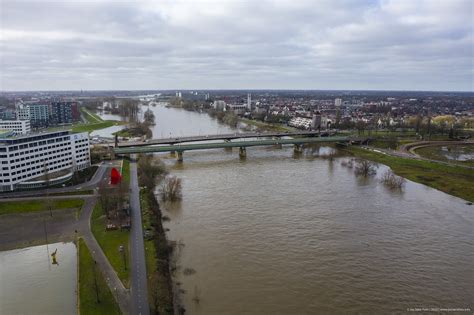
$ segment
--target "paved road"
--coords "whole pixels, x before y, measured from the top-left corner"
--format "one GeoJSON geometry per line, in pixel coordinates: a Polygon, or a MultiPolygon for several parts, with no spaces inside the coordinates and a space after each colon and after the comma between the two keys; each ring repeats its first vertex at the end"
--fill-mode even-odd
{"type": "Polygon", "coordinates": [[[83,207],[79,221],[79,231],[87,245],[91,253],[93,258],[97,263],[102,273],[123,314],[129,314],[130,306],[130,296],[128,290],[125,288],[105,255],[99,245],[92,233],[90,227],[90,220],[94,206],[98,198],[88,198],[83,207]]]}
{"type": "MultiPolygon", "coordinates": [[[[96,172],[93,176],[90,181],[80,184],[72,186],[57,188],[52,188],[48,190],[50,194],[67,192],[80,190],[81,189],[91,189],[96,188],[106,172],[111,165],[107,162],[102,162],[99,166],[96,172]]],[[[7,198],[15,198],[29,196],[33,196],[46,195],[46,189],[40,189],[42,190],[20,191],[0,193],[0,199],[7,198]]]]}
{"type": "Polygon", "coordinates": [[[136,156],[133,154],[130,166],[130,200],[132,227],[131,228],[131,299],[131,314],[148,315],[149,311],[146,266],[142,226],[137,173],[137,165],[135,161],[136,156]]]}

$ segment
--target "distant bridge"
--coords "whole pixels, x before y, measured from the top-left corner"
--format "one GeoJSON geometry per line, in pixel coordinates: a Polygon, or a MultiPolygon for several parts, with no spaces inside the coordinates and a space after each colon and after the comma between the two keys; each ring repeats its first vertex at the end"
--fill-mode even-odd
{"type": "MultiPolygon", "coordinates": [[[[347,143],[353,141],[348,137],[334,137],[310,137],[304,138],[282,139],[278,138],[253,140],[249,141],[231,141],[226,138],[222,138],[227,141],[215,143],[195,143],[167,145],[156,145],[124,147],[117,147],[113,149],[115,154],[126,154],[147,153],[170,152],[175,152],[179,161],[183,161],[183,152],[190,150],[201,150],[238,147],[240,157],[246,157],[246,148],[254,146],[270,146],[288,144],[293,144],[295,153],[301,153],[303,148],[302,147],[304,144],[315,143],[333,142],[338,143],[347,143]]],[[[281,136],[286,136],[291,135],[286,133],[282,133],[281,136]]],[[[217,140],[208,138],[205,140],[217,140]]],[[[265,134],[263,135],[266,137],[269,135],[265,134]]]]}
{"type": "Polygon", "coordinates": [[[122,142],[117,144],[119,148],[127,147],[148,146],[155,145],[172,144],[190,142],[195,142],[215,140],[224,140],[228,141],[236,139],[254,138],[267,137],[276,137],[278,138],[283,137],[308,136],[315,137],[320,136],[325,137],[333,135],[337,132],[335,131],[328,131],[324,132],[312,131],[298,131],[294,132],[274,132],[256,133],[258,132],[242,133],[223,134],[213,135],[190,136],[180,137],[174,137],[148,140],[147,142],[122,142]]]}

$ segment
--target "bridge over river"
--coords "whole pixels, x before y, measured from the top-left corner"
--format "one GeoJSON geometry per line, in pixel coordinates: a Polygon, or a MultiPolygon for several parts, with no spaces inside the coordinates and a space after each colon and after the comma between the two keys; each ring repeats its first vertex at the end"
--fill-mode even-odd
{"type": "Polygon", "coordinates": [[[259,133],[255,132],[209,135],[190,136],[180,137],[175,137],[156,139],[152,139],[145,142],[121,142],[116,145],[120,148],[127,147],[148,146],[153,145],[172,144],[188,142],[195,142],[215,140],[224,140],[228,141],[238,139],[270,137],[289,137],[308,136],[313,137],[320,136],[325,137],[335,135],[337,131],[327,131],[323,132],[313,131],[305,131],[283,132],[271,132],[259,133]]]}
{"type": "MultiPolygon", "coordinates": [[[[254,146],[271,146],[288,144],[292,144],[296,153],[302,152],[302,147],[304,144],[315,143],[333,142],[334,143],[346,143],[353,140],[348,137],[333,136],[331,137],[309,137],[285,139],[275,137],[271,139],[261,139],[245,141],[231,141],[228,139],[224,138],[222,142],[173,144],[171,145],[153,145],[143,146],[117,147],[113,149],[115,154],[155,153],[162,152],[176,152],[178,161],[183,161],[183,152],[191,150],[201,150],[239,147],[239,154],[242,158],[246,156],[246,148],[254,146]]],[[[252,137],[268,137],[267,133],[252,137]]],[[[291,135],[286,133],[282,133],[281,136],[286,136],[291,135]]],[[[212,140],[208,138],[207,140],[212,140]]]]}

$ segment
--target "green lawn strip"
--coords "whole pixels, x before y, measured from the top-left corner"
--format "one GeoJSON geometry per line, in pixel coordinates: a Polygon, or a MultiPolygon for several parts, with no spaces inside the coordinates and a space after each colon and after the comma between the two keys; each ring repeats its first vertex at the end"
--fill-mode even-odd
{"type": "Polygon", "coordinates": [[[74,191],[65,192],[57,193],[50,193],[49,196],[60,196],[77,195],[91,195],[95,192],[92,190],[78,190],[74,191]]]}
{"type": "Polygon", "coordinates": [[[81,107],[81,110],[84,115],[85,119],[89,121],[88,122],[92,123],[96,123],[103,122],[103,119],[99,116],[96,114],[91,112],[85,108],[83,107],[81,107]]]}
{"type": "Polygon", "coordinates": [[[130,182],[130,161],[127,159],[123,159],[123,163],[121,173],[122,171],[122,178],[128,185],[130,182]]]}
{"type": "Polygon", "coordinates": [[[114,230],[106,231],[106,217],[101,207],[100,202],[97,202],[92,213],[91,224],[91,229],[97,241],[98,242],[107,258],[125,287],[129,288],[130,282],[130,253],[129,240],[130,232],[126,230],[114,230]],[[119,252],[119,248],[122,244],[125,248],[126,266],[123,258],[123,254],[119,252]]]}
{"type": "Polygon", "coordinates": [[[78,276],[79,286],[79,314],[115,314],[120,313],[118,305],[106,283],[104,277],[92,257],[88,248],[83,239],[79,239],[78,245],[79,259],[79,272],[78,276]],[[97,302],[97,292],[99,297],[99,302],[97,302]],[[97,284],[97,291],[96,288],[96,282],[97,284]]]}
{"type": "Polygon", "coordinates": [[[108,120],[102,122],[89,124],[78,124],[73,126],[72,128],[72,132],[74,133],[85,132],[89,132],[89,133],[93,131],[110,127],[116,125],[120,125],[121,123],[116,121],[108,120]]]}
{"type": "Polygon", "coordinates": [[[431,187],[452,195],[462,198],[474,203],[474,189],[472,183],[474,183],[474,170],[461,167],[455,165],[451,166],[435,162],[423,161],[405,158],[395,157],[355,147],[347,148],[347,150],[357,156],[387,165],[398,175],[408,179],[431,187]]]}
{"type": "Polygon", "coordinates": [[[80,199],[57,199],[55,200],[50,200],[50,204],[44,200],[36,201],[38,200],[26,201],[16,201],[0,202],[0,215],[22,213],[44,211],[48,211],[51,204],[51,210],[72,209],[81,209],[84,202],[84,200],[80,199]]]}

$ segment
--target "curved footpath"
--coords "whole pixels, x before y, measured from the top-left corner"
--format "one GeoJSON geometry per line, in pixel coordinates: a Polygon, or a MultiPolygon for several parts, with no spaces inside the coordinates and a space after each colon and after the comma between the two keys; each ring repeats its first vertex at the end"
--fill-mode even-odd
{"type": "Polygon", "coordinates": [[[431,146],[446,145],[461,145],[466,144],[470,145],[474,144],[474,141],[423,141],[402,145],[399,150],[386,149],[376,148],[368,146],[363,146],[364,149],[379,153],[390,155],[396,157],[412,159],[416,160],[432,162],[446,165],[451,166],[462,167],[468,169],[474,169],[474,167],[466,165],[459,164],[455,164],[448,162],[426,158],[419,155],[415,153],[415,150],[419,148],[431,146]]]}

